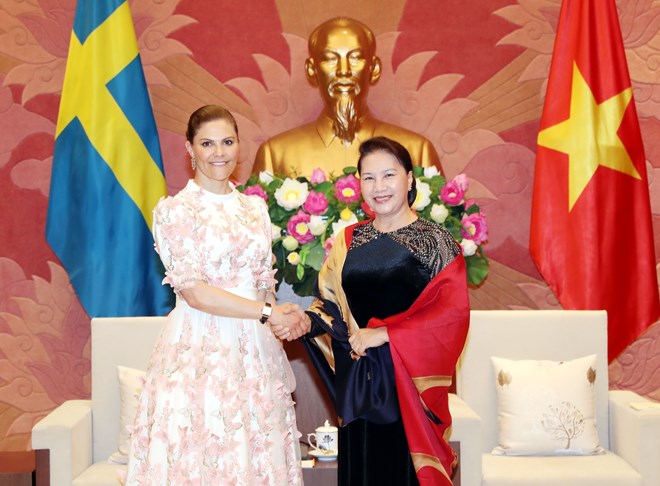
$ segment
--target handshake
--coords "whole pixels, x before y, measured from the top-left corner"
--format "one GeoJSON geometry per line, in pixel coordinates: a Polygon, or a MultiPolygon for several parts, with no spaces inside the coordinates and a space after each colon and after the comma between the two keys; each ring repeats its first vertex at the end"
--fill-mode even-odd
{"type": "Polygon", "coordinates": [[[276,337],[283,341],[285,340],[289,341],[297,339],[307,333],[311,328],[311,321],[309,317],[299,305],[291,303],[286,303],[281,305],[274,305],[272,313],[267,322],[270,326],[271,330],[276,337]]]}

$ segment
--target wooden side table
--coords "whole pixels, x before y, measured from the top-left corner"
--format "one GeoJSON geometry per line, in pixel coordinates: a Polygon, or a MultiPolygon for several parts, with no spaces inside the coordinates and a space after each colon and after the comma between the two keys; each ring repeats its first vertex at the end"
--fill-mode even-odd
{"type": "Polygon", "coordinates": [[[50,450],[33,450],[31,451],[0,451],[0,486],[50,486],[49,454],[50,450]]]}
{"type": "Polygon", "coordinates": [[[304,484],[307,484],[315,486],[337,486],[337,461],[329,462],[324,462],[316,461],[314,468],[304,468],[303,471],[304,484]]]}
{"type": "Polygon", "coordinates": [[[36,460],[34,451],[0,451],[0,486],[33,486],[36,482],[36,460]]]}
{"type": "MultiPolygon", "coordinates": [[[[303,479],[305,484],[316,486],[336,486],[338,481],[337,477],[337,461],[324,462],[316,460],[313,468],[303,468],[303,479]]],[[[309,447],[306,443],[302,442],[300,444],[302,457],[304,458],[308,457],[307,452],[309,447]]]]}

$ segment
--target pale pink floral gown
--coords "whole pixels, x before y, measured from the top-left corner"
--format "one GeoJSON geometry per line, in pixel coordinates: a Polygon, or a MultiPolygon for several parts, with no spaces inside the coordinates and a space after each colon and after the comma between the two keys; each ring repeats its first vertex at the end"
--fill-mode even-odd
{"type": "Polygon", "coordinates": [[[265,204],[257,197],[244,195],[234,189],[229,195],[217,195],[203,190],[191,180],[176,196],[162,199],[154,210],[154,236],[157,250],[166,268],[166,281],[177,291],[177,303],[156,343],[149,365],[132,436],[126,483],[130,485],[182,485],[281,486],[302,484],[294,406],[291,396],[295,382],[282,346],[267,327],[256,320],[219,317],[192,308],[178,295],[179,291],[202,281],[248,298],[255,298],[258,289],[267,289],[273,286],[270,222],[265,204]]]}

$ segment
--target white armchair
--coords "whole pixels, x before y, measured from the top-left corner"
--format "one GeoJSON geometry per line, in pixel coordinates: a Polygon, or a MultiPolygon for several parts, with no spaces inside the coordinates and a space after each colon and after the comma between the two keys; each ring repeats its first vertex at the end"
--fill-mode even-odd
{"type": "Polygon", "coordinates": [[[92,371],[92,400],[68,400],[34,426],[32,433],[32,448],[50,450],[50,486],[88,486],[117,486],[119,465],[108,463],[109,456],[118,449],[120,422],[120,403],[118,373],[118,365],[145,370],[156,339],[166,319],[162,317],[134,317],[130,318],[108,318],[92,319],[91,325],[92,371]]]}
{"type": "Polygon", "coordinates": [[[477,440],[455,423],[451,439],[467,436],[461,443],[461,478],[463,486],[559,486],[658,486],[660,482],[660,408],[640,410],[631,407],[631,403],[649,402],[631,391],[608,391],[607,334],[607,314],[603,311],[472,311],[467,343],[457,368],[457,400],[463,409],[465,404],[481,419],[477,440]],[[604,455],[530,457],[491,455],[491,451],[498,443],[498,411],[495,380],[490,357],[494,356],[517,360],[524,359],[561,361],[574,359],[592,354],[597,354],[595,390],[596,398],[596,422],[601,446],[607,451],[604,455]]]}

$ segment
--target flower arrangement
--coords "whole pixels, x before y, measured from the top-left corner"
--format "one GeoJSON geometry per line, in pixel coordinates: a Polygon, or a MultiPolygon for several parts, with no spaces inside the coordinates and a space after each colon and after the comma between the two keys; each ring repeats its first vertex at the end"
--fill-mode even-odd
{"type": "MultiPolygon", "coordinates": [[[[329,177],[320,169],[315,169],[309,178],[283,178],[264,172],[252,176],[239,190],[246,194],[259,196],[267,202],[272,225],[272,241],[277,281],[289,283],[298,296],[312,296],[319,271],[332,246],[334,239],[340,230],[347,226],[371,217],[373,214],[361,197],[356,167],[346,167],[339,176],[329,177]]],[[[464,199],[469,182],[463,173],[448,182],[435,167],[414,167],[414,175],[416,179],[417,195],[412,207],[420,217],[443,225],[458,242],[466,259],[468,283],[478,286],[488,275],[488,261],[481,246],[487,239],[487,220],[476,202],[464,199]]]]}

